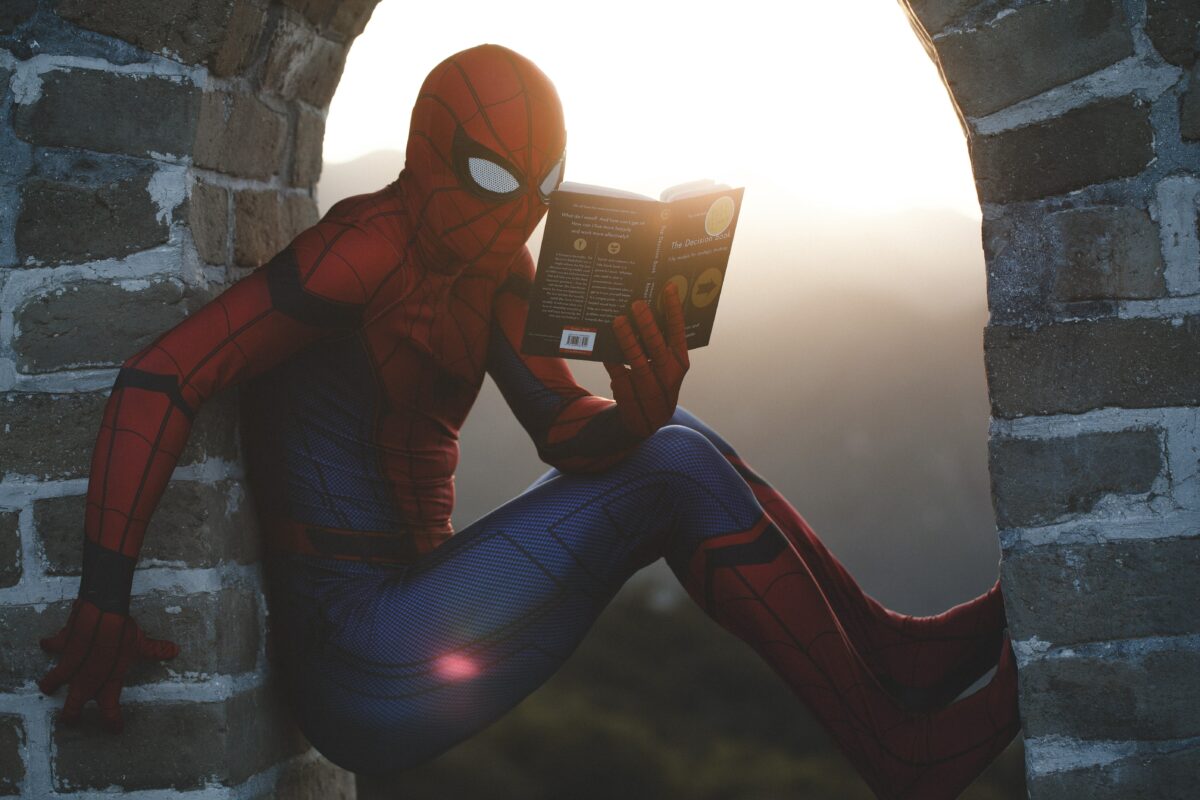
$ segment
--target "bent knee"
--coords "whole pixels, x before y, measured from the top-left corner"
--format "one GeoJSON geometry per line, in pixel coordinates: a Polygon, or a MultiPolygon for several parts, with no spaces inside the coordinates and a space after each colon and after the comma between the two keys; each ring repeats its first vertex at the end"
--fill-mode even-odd
{"type": "Polygon", "coordinates": [[[714,459],[723,461],[724,458],[714,445],[702,432],[687,426],[675,424],[669,424],[660,428],[643,442],[640,449],[643,454],[662,466],[675,467],[684,467],[693,462],[711,463],[714,459]]]}

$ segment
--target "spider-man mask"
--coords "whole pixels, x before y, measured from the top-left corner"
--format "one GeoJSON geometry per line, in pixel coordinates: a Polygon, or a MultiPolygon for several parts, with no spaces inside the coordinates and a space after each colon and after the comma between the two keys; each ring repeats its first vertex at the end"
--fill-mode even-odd
{"type": "Polygon", "coordinates": [[[425,266],[439,272],[458,272],[469,264],[498,268],[507,265],[525,243],[546,210],[549,194],[561,183],[565,156],[565,130],[560,100],[550,80],[529,60],[507,48],[486,44],[457,53],[436,66],[424,82],[413,111],[403,174],[405,193],[418,223],[417,240],[425,266]]]}

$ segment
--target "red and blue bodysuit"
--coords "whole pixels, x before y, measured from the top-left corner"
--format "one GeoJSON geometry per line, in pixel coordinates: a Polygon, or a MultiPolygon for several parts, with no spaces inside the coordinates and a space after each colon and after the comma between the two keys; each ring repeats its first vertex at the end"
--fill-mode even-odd
{"type": "Polygon", "coordinates": [[[563,176],[566,139],[560,104],[551,82],[531,62],[503,47],[484,45],[447,58],[426,79],[414,109],[404,172],[381,191],[344,200],[271,260],[123,363],[105,410],[89,476],[81,591],[66,628],[42,644],[61,659],[40,684],[47,693],[69,683],[64,720],[95,698],[109,727],[120,730],[119,693],[133,659],[172,657],[175,645],[147,637],[128,613],[130,585],[143,534],[203,403],[223,388],[240,385],[247,474],[268,546],[274,632],[300,725],[312,743],[335,763],[363,773],[390,773],[428,760],[496,720],[555,672],[629,575],[661,556],[708,615],[753,647],[802,698],[880,797],[954,798],[1017,732],[1016,675],[998,588],[935,617],[911,618],[885,609],[862,591],[797,512],[716,433],[676,404],[688,360],[678,297],[669,296],[666,335],[641,301],[613,323],[628,364],[607,364],[614,398],[597,397],[576,384],[564,360],[519,353],[534,265],[525,243],[563,176]],[[551,470],[525,492],[457,533],[451,527],[458,435],[486,375],[490,375],[551,470]],[[959,693],[998,663],[996,675],[982,690],[955,702],[959,693]]]}

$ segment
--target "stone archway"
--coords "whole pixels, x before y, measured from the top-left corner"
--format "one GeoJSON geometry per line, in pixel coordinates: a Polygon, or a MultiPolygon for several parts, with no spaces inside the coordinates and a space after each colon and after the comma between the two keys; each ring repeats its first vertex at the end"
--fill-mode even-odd
{"type": "MultiPolygon", "coordinates": [[[[60,625],[77,583],[78,529],[97,420],[121,360],[272,254],[313,220],[325,114],[350,43],[366,23],[376,0],[120,0],[12,0],[0,12],[0,626],[0,794],[55,796],[83,789],[208,789],[206,796],[279,797],[353,795],[348,778],[312,755],[276,705],[266,676],[265,617],[238,454],[232,396],[206,405],[151,527],[137,585],[147,622],[185,644],[174,674],[143,669],[125,694],[130,724],[120,743],[61,728],[31,682],[45,664],[35,639],[60,625]]],[[[1200,478],[1194,456],[1200,371],[1192,362],[1200,316],[1200,96],[1197,52],[1199,12],[1192,0],[905,0],[914,28],[941,70],[962,119],[983,209],[991,319],[984,341],[992,407],[991,469],[1013,639],[1019,642],[1031,796],[1116,796],[1158,790],[1197,771],[1200,743],[1190,679],[1200,666],[1196,621],[1200,478]]]]}

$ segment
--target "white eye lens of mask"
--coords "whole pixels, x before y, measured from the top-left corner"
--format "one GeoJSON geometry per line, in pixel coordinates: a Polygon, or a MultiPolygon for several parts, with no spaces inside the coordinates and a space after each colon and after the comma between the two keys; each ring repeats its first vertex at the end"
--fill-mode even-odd
{"type": "Polygon", "coordinates": [[[468,162],[468,169],[471,177],[480,187],[491,192],[499,194],[507,194],[516,190],[520,187],[519,181],[507,170],[495,163],[478,157],[469,157],[468,162]]]}
{"type": "Polygon", "coordinates": [[[540,186],[539,189],[542,196],[546,197],[557,188],[561,177],[563,165],[562,159],[553,167],[540,186]]]}

